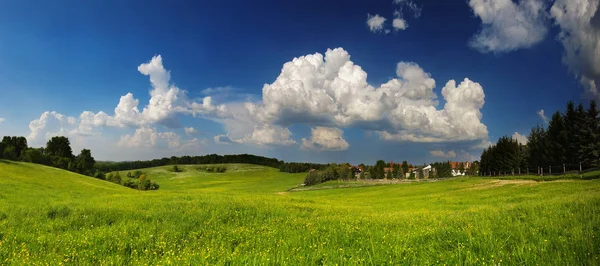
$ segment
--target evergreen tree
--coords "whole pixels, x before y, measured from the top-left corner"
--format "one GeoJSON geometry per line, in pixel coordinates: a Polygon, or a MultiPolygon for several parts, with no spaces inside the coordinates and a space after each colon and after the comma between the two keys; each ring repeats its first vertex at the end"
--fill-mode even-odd
{"type": "Polygon", "coordinates": [[[406,160],[402,162],[402,167],[401,165],[402,171],[402,172],[405,176],[407,172],[408,174],[409,167],[407,162],[406,160]]]}

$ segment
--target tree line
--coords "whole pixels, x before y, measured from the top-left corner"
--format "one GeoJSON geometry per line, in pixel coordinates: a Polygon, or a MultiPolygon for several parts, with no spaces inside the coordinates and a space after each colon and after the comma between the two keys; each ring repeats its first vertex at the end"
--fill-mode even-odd
{"type": "Polygon", "coordinates": [[[527,138],[528,142],[524,145],[507,136],[501,137],[496,144],[484,149],[481,158],[481,175],[500,175],[529,172],[541,174],[554,173],[562,173],[569,170],[575,171],[600,167],[600,118],[596,102],[592,100],[586,110],[581,103],[576,107],[572,101],[568,102],[564,113],[557,111],[552,116],[547,127],[538,125],[533,127],[527,138]]]}
{"type": "Polygon", "coordinates": [[[122,171],[145,168],[170,165],[216,164],[241,163],[261,165],[275,168],[279,168],[284,162],[276,159],[247,154],[230,155],[226,155],[208,154],[210,155],[198,156],[179,156],[181,157],[174,156],[167,158],[167,157],[159,159],[116,162],[99,162],[96,164],[98,169],[105,172],[118,171],[122,171]]]}
{"type": "Polygon", "coordinates": [[[53,137],[47,142],[45,147],[36,148],[28,147],[27,138],[20,136],[4,136],[0,144],[0,159],[4,159],[18,161],[22,161],[50,166],[109,181],[125,186],[142,190],[153,190],[159,188],[158,184],[152,181],[143,174],[143,178],[136,178],[136,182],[129,180],[123,181],[120,177],[118,173],[106,175],[106,172],[99,168],[89,149],[82,149],[78,155],[74,155],[68,138],[63,136],[57,136],[53,137]]]}

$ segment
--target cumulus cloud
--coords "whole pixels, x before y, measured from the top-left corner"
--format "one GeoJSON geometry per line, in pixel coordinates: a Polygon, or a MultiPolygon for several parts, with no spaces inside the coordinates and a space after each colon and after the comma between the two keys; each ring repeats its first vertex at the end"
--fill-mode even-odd
{"type": "Polygon", "coordinates": [[[438,103],[437,96],[433,91],[435,80],[414,62],[399,62],[396,71],[398,78],[390,80],[378,87],[374,87],[367,83],[367,73],[359,66],[350,61],[350,55],[341,48],[326,51],[325,56],[319,53],[295,58],[290,62],[285,63],[280,75],[274,82],[263,86],[262,103],[247,103],[246,107],[250,115],[256,120],[266,124],[287,125],[297,123],[315,124],[322,126],[348,127],[352,126],[378,131],[383,139],[425,142],[431,142],[487,139],[487,127],[481,123],[481,111],[485,96],[481,85],[466,78],[458,86],[454,80],[449,81],[441,91],[446,103],[443,110],[435,109],[438,103]]]}
{"type": "Polygon", "coordinates": [[[327,151],[340,151],[347,150],[350,146],[347,141],[343,137],[343,130],[336,128],[321,127],[317,126],[317,127],[311,129],[311,139],[302,138],[302,143],[301,148],[306,150],[327,151]]]}
{"type": "Polygon", "coordinates": [[[479,32],[474,35],[470,41],[470,46],[479,51],[484,53],[491,52],[497,53],[513,51],[522,48],[528,48],[540,42],[545,38],[547,31],[547,14],[544,0],[518,0],[518,4],[510,0],[470,0],[469,5],[475,15],[481,19],[482,24],[479,32]]]}
{"type": "Polygon", "coordinates": [[[454,158],[456,157],[456,153],[455,151],[451,151],[445,152],[441,150],[433,150],[429,152],[431,153],[430,154],[435,157],[444,158],[454,158]]]}
{"type": "Polygon", "coordinates": [[[600,83],[600,16],[598,11],[600,6],[598,0],[556,0],[550,10],[550,15],[554,20],[555,24],[561,29],[557,39],[564,45],[563,63],[567,65],[569,69],[579,80],[586,90],[586,96],[600,100],[600,93],[597,88],[600,83]]]}
{"type": "Polygon", "coordinates": [[[5,120],[5,118],[0,118],[0,124],[4,122],[5,120]]]}
{"type": "Polygon", "coordinates": [[[192,127],[184,127],[185,134],[189,136],[196,135],[200,132],[194,128],[192,127]]]}
{"type": "MultiPolygon", "coordinates": [[[[402,30],[406,30],[409,26],[406,20],[406,15],[411,13],[414,18],[418,18],[421,14],[422,8],[413,1],[411,0],[394,0],[393,2],[395,5],[395,10],[393,13],[392,27],[394,31],[402,30]]],[[[370,30],[375,33],[382,32],[388,34],[392,31],[386,28],[385,22],[387,19],[377,14],[373,16],[369,14],[367,16],[367,24],[370,30]]]]}
{"type": "Polygon", "coordinates": [[[547,124],[549,120],[547,116],[545,114],[544,110],[542,109],[538,111],[537,114],[542,120],[545,124],[547,124]]]}
{"type": "Polygon", "coordinates": [[[70,117],[66,116],[54,111],[51,112],[47,111],[42,114],[39,119],[32,120],[29,125],[30,133],[27,137],[29,143],[38,144],[43,143],[49,139],[54,136],[63,135],[73,135],[77,134],[76,120],[74,117],[70,117]]]}
{"type": "Polygon", "coordinates": [[[394,18],[393,21],[392,25],[395,30],[405,30],[408,26],[407,21],[401,18],[394,18]]]}
{"type": "Polygon", "coordinates": [[[254,126],[254,131],[250,134],[245,136],[243,139],[235,141],[233,142],[237,142],[253,144],[260,146],[266,146],[281,145],[286,146],[296,144],[295,140],[291,139],[292,134],[289,129],[273,125],[263,124],[265,125],[260,125],[254,126]]]}
{"type": "Polygon", "coordinates": [[[143,126],[135,130],[134,134],[127,134],[122,136],[118,143],[118,147],[131,148],[151,148],[175,150],[190,149],[198,149],[202,142],[196,138],[186,141],[185,141],[177,134],[173,132],[160,132],[155,128],[143,126]]]}
{"type": "Polygon", "coordinates": [[[516,140],[519,143],[523,145],[526,145],[528,142],[527,136],[519,134],[521,133],[515,132],[514,132],[513,136],[512,134],[512,139],[516,140]]]}
{"type": "Polygon", "coordinates": [[[384,24],[387,19],[383,17],[376,14],[373,16],[369,14],[368,14],[366,23],[370,30],[370,31],[375,33],[383,31],[384,27],[384,24]]]}

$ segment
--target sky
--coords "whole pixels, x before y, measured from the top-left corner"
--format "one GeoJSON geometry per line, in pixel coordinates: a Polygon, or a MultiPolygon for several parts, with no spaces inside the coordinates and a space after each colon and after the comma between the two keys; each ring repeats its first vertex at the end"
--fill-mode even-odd
{"type": "Polygon", "coordinates": [[[278,158],[286,161],[372,163],[379,159],[420,164],[446,160],[477,161],[483,149],[506,134],[526,144],[526,137],[533,126],[544,125],[553,112],[564,109],[567,101],[587,103],[600,97],[596,83],[600,81],[600,18],[596,16],[600,0],[478,0],[436,1],[432,0],[338,1],[137,1],[8,0],[0,2],[0,135],[26,136],[30,146],[41,147],[53,136],[68,136],[75,152],[88,147],[97,160],[123,161],[189,155],[247,153],[278,158]]]}

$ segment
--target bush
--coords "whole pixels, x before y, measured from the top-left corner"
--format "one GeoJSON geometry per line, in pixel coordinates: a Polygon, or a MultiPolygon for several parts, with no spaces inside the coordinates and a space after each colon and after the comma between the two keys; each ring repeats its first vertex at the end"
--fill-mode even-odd
{"type": "Polygon", "coordinates": [[[174,165],[172,171],[175,172],[181,172],[182,170],[176,165],[174,165]]]}
{"type": "Polygon", "coordinates": [[[120,174],[117,172],[113,173],[109,173],[106,177],[106,180],[110,182],[116,183],[117,184],[121,184],[122,179],[121,178],[120,174]]]}
{"type": "Polygon", "coordinates": [[[105,172],[97,171],[95,172],[93,177],[98,178],[96,179],[106,180],[106,177],[104,173],[105,172]]]}
{"type": "Polygon", "coordinates": [[[122,185],[126,187],[127,187],[131,188],[136,189],[138,188],[138,184],[132,180],[130,179],[128,179],[124,181],[122,185]]]}
{"type": "Polygon", "coordinates": [[[224,167],[216,167],[215,170],[215,172],[220,173],[224,173],[227,169],[224,167]]]}
{"type": "Polygon", "coordinates": [[[322,182],[321,178],[321,174],[315,170],[311,170],[307,175],[305,178],[304,183],[305,186],[311,186],[322,182]]]}

